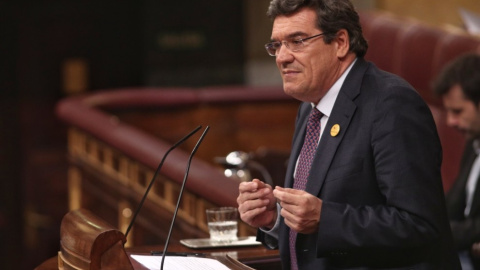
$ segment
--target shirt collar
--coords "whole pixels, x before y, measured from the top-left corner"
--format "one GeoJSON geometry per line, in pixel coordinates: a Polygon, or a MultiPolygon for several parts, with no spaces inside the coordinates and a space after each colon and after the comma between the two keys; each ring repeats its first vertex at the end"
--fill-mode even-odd
{"type": "MultiPolygon", "coordinates": [[[[330,117],[330,115],[337,97],[342,86],[347,76],[357,59],[355,59],[338,79],[327,92],[324,97],[322,97],[318,104],[317,103],[316,107],[324,116],[330,117]]],[[[312,103],[312,107],[316,105],[312,103]]]]}
{"type": "Polygon", "coordinates": [[[475,152],[477,155],[480,154],[480,139],[475,139],[473,142],[473,148],[475,152]]]}

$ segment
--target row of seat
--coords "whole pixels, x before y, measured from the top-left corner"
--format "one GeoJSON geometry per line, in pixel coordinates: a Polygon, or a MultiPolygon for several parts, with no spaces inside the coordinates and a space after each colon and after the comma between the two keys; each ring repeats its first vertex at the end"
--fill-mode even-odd
{"type": "Polygon", "coordinates": [[[461,30],[450,27],[437,27],[409,18],[397,16],[386,12],[376,11],[361,11],[360,16],[364,34],[369,43],[369,49],[365,58],[371,60],[384,70],[397,74],[404,78],[414,86],[429,104],[441,105],[439,100],[432,93],[430,84],[444,66],[450,61],[461,54],[473,51],[480,52],[480,38],[468,34],[461,30]]]}

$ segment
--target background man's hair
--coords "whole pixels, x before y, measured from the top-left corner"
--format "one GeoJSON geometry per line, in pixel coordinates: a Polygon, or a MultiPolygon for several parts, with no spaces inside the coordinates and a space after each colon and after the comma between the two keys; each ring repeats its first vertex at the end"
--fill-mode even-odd
{"type": "Polygon", "coordinates": [[[474,102],[477,107],[480,101],[480,55],[475,53],[467,53],[456,58],[445,66],[438,77],[433,83],[433,90],[436,95],[440,97],[448,93],[453,86],[458,85],[460,86],[466,98],[474,102]]]}

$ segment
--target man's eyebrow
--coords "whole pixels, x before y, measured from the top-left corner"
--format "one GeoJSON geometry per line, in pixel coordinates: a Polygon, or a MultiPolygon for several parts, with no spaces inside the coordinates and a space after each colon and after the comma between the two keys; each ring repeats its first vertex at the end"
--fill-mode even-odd
{"type": "MultiPolygon", "coordinates": [[[[296,38],[302,36],[307,36],[307,33],[299,31],[298,31],[291,33],[286,36],[286,39],[291,39],[296,38]]],[[[277,41],[276,39],[272,38],[269,40],[272,42],[277,41]]]]}
{"type": "Polygon", "coordinates": [[[292,33],[287,36],[287,38],[291,38],[290,39],[302,36],[307,36],[307,33],[299,31],[292,33]]]}

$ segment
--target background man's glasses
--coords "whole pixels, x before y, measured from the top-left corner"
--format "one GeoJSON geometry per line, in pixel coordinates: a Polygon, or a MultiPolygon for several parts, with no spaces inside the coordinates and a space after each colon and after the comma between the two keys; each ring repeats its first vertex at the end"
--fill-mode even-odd
{"type": "Polygon", "coordinates": [[[319,34],[301,39],[297,39],[280,41],[276,41],[265,44],[265,49],[266,47],[267,53],[271,56],[275,56],[279,53],[278,52],[283,43],[284,44],[286,48],[293,52],[297,52],[303,49],[306,45],[304,42],[310,39],[324,35],[326,33],[321,33],[319,34]]]}

